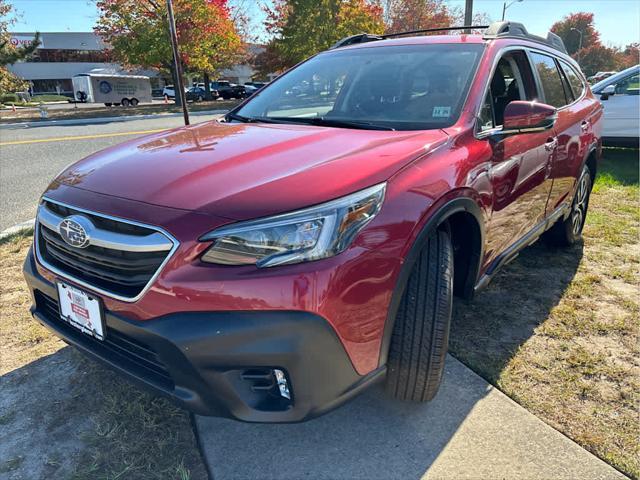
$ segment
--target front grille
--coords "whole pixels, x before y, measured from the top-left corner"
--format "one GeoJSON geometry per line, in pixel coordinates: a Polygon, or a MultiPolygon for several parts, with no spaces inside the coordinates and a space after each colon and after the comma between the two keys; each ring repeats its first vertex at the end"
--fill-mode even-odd
{"type": "Polygon", "coordinates": [[[47,266],[51,266],[74,280],[78,280],[102,293],[126,299],[135,298],[145,289],[168,256],[173,245],[170,239],[156,230],[128,222],[78,210],[49,201],[43,201],[38,216],[38,230],[37,240],[38,254],[47,266]],[[87,248],[78,248],[65,243],[58,230],[59,222],[70,215],[79,215],[90,220],[95,228],[94,235],[106,238],[112,237],[118,239],[119,249],[90,244],[87,248]],[[145,252],[145,243],[146,238],[155,240],[145,252]],[[164,239],[166,246],[157,246],[158,238],[164,239]]]}
{"type": "Polygon", "coordinates": [[[113,328],[107,326],[104,340],[98,340],[93,337],[78,330],[60,317],[58,301],[39,291],[35,291],[36,309],[68,337],[90,349],[100,356],[107,359],[144,378],[165,390],[171,391],[175,385],[164,365],[152,348],[139,340],[131,337],[113,328]]]}

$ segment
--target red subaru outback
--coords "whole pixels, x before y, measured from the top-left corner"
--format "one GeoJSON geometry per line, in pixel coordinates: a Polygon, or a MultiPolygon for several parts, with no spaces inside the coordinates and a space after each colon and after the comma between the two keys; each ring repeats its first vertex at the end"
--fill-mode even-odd
{"type": "Polygon", "coordinates": [[[580,238],[600,149],[601,106],[590,91],[584,77],[557,37],[532,37],[520,24],[501,22],[490,26],[483,35],[390,37],[363,35],[348,38],[297,66],[226,115],[224,119],[139,138],[95,154],[66,169],[45,192],[39,206],[34,243],[23,270],[34,297],[33,316],[64,339],[130,378],[200,414],[227,416],[247,421],[278,422],[300,421],[322,414],[384,377],[389,393],[399,399],[426,401],[436,395],[443,372],[453,295],[468,299],[524,248],[544,233],[557,244],[571,245],[580,238]]]}

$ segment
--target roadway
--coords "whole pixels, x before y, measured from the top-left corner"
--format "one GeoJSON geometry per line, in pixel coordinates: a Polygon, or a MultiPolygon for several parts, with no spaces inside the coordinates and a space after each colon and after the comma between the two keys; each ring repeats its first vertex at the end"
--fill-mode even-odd
{"type": "MultiPolygon", "coordinates": [[[[34,217],[39,197],[50,182],[64,167],[95,152],[136,137],[182,125],[182,116],[161,116],[157,118],[122,121],[122,118],[115,118],[107,123],[95,124],[40,126],[32,124],[28,126],[12,126],[0,125],[0,205],[2,209],[0,220],[0,231],[34,217]]],[[[192,124],[210,120],[219,116],[215,114],[192,115],[192,124]]]]}

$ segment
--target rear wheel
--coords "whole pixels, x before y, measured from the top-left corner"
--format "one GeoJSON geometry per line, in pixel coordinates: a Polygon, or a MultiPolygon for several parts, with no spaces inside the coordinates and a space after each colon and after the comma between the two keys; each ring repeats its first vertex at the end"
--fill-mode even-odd
{"type": "Polygon", "coordinates": [[[139,104],[139,100],[135,98],[132,98],[130,102],[133,107],[134,105],[134,107],[138,105],[139,104]]]}
{"type": "Polygon", "coordinates": [[[128,107],[130,105],[130,101],[126,98],[123,98],[121,101],[121,105],[124,107],[128,107]]]}
{"type": "Polygon", "coordinates": [[[437,231],[430,236],[422,250],[409,278],[397,313],[391,340],[387,369],[386,389],[395,398],[420,402],[430,400],[436,395],[441,382],[447,349],[452,306],[453,278],[453,252],[449,234],[443,231],[437,231]]]}
{"type": "Polygon", "coordinates": [[[545,234],[546,238],[551,244],[559,246],[570,246],[574,244],[582,238],[582,232],[586,218],[592,185],[592,181],[589,167],[585,165],[579,178],[571,208],[571,212],[567,218],[559,221],[545,234]]]}

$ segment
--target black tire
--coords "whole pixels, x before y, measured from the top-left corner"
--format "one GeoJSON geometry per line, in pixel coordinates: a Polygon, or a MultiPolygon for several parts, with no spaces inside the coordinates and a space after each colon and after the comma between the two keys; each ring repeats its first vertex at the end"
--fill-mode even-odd
{"type": "Polygon", "coordinates": [[[135,106],[134,107],[138,105],[139,104],[139,100],[136,98],[132,98],[130,101],[131,106],[135,106]]]}
{"type": "Polygon", "coordinates": [[[105,103],[103,104],[107,107],[111,107],[112,105],[112,103],[105,103]]]}
{"type": "Polygon", "coordinates": [[[388,357],[386,384],[387,392],[397,399],[422,402],[431,400],[436,394],[441,383],[447,349],[452,308],[453,280],[453,252],[449,234],[443,231],[437,231],[428,238],[411,273],[397,312],[388,357]]]}
{"type": "Polygon", "coordinates": [[[130,105],[130,101],[126,98],[123,98],[121,101],[121,105],[124,107],[128,107],[130,105]]]}
{"type": "Polygon", "coordinates": [[[560,220],[550,229],[545,234],[545,238],[550,245],[561,246],[572,246],[582,238],[582,232],[586,218],[592,185],[592,179],[590,171],[587,165],[585,165],[578,180],[576,187],[576,191],[573,199],[569,216],[565,220],[560,220]]]}

